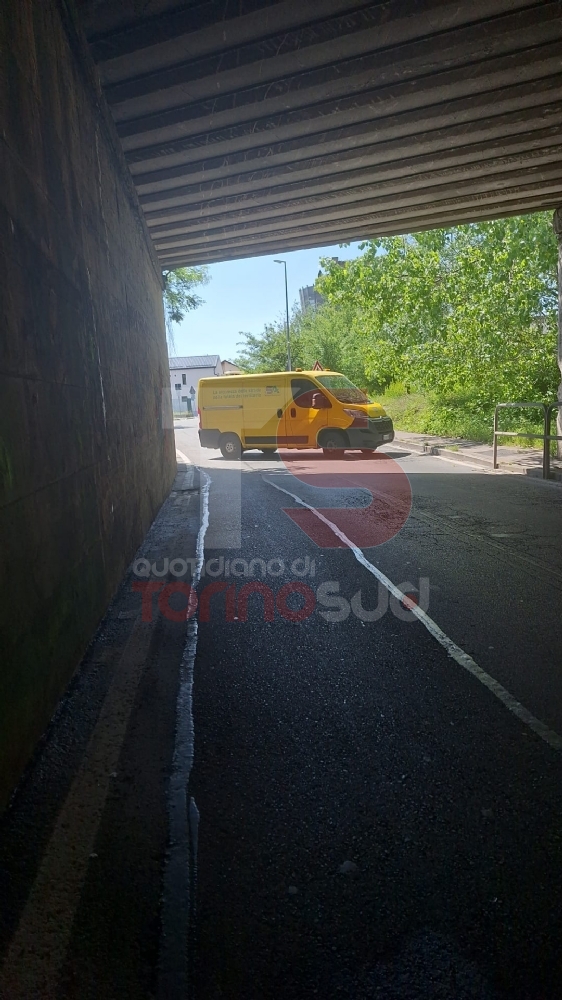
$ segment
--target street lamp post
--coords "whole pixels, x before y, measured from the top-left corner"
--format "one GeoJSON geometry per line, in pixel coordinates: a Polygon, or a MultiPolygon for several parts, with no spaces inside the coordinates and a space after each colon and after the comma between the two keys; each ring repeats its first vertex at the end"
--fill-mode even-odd
{"type": "Polygon", "coordinates": [[[290,336],[289,314],[288,297],[287,272],[286,260],[279,260],[275,259],[274,262],[280,264],[284,264],[285,282],[286,314],[286,329],[287,351],[287,371],[291,371],[291,359],[290,336]]]}

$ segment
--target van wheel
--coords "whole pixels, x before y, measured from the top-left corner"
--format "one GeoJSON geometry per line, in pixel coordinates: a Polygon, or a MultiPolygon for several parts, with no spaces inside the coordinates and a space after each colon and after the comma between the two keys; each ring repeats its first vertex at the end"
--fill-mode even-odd
{"type": "Polygon", "coordinates": [[[226,433],[221,438],[219,447],[222,454],[225,459],[236,460],[241,460],[242,450],[241,443],[239,437],[233,433],[226,433]]]}
{"type": "Polygon", "coordinates": [[[343,434],[337,431],[330,431],[322,437],[322,448],[325,456],[333,458],[342,458],[344,455],[346,440],[343,434]]]}

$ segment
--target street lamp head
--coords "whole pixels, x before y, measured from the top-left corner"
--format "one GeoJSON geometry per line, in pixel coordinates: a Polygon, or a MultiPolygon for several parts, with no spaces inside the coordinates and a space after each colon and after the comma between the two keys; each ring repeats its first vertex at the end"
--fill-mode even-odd
{"type": "Polygon", "coordinates": [[[274,259],[274,262],[277,263],[281,264],[285,264],[286,262],[283,260],[274,259]]]}

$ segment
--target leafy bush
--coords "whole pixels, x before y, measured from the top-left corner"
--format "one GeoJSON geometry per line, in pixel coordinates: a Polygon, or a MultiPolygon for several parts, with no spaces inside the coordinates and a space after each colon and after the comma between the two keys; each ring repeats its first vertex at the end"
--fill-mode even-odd
{"type": "MultiPolygon", "coordinates": [[[[342,266],[330,258],[322,261],[324,272],[316,283],[326,305],[302,314],[295,309],[291,322],[293,367],[311,367],[316,358],[325,366],[340,371],[375,395],[385,392],[385,405],[395,408],[404,429],[485,440],[490,439],[494,405],[503,401],[555,399],[560,377],[556,361],[557,321],[557,248],[548,212],[404,236],[386,237],[363,244],[364,254],[342,266]],[[408,404],[397,403],[404,393],[408,404]]],[[[260,371],[284,368],[286,355],[284,323],[270,324],[261,336],[246,335],[245,349],[237,361],[248,371],[260,371]]],[[[502,424],[506,429],[536,427],[538,421],[533,413],[502,413],[502,424]]]]}

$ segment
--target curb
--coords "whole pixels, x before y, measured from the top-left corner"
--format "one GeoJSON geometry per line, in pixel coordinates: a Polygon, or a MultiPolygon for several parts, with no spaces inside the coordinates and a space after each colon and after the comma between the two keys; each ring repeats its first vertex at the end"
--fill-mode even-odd
{"type": "MultiPolygon", "coordinates": [[[[514,462],[501,461],[498,469],[493,469],[492,461],[478,456],[470,456],[454,450],[450,447],[437,444],[432,444],[428,441],[420,441],[398,436],[401,432],[397,432],[394,443],[402,444],[418,454],[427,454],[442,458],[446,457],[460,463],[479,467],[487,471],[496,472],[507,472],[511,474],[523,475],[529,478],[542,479],[542,467],[524,467],[514,462]]],[[[548,482],[562,483],[562,471],[552,469],[548,482]]]]}
{"type": "Polygon", "coordinates": [[[421,442],[406,438],[399,438],[395,436],[395,443],[402,444],[419,454],[427,454],[442,458],[442,452],[449,453],[455,460],[465,464],[477,465],[488,470],[492,470],[492,463],[479,457],[470,457],[464,454],[454,451],[450,448],[440,445],[434,445],[427,442],[421,442]]]}

